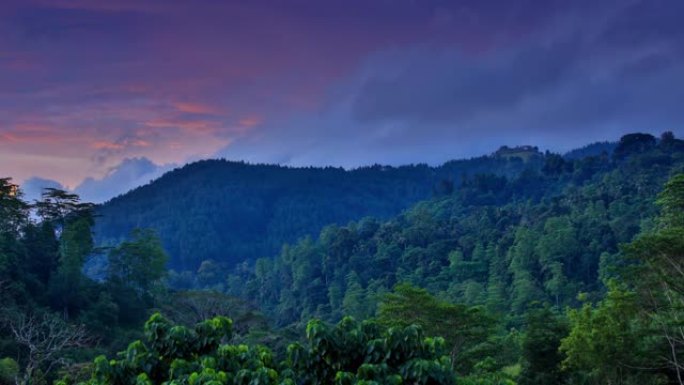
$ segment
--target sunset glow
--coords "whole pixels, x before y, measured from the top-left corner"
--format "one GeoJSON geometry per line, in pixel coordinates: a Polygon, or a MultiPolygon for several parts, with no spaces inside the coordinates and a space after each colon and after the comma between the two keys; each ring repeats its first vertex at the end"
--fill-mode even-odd
{"type": "Polygon", "coordinates": [[[398,164],[418,160],[434,164],[454,158],[492,152],[499,143],[547,145],[558,152],[592,140],[604,140],[629,131],[679,131],[683,113],[678,104],[684,89],[665,86],[684,79],[684,71],[674,63],[684,55],[681,23],[673,16],[683,9],[680,1],[532,3],[467,1],[448,3],[436,1],[275,1],[235,2],[31,0],[8,0],[0,8],[0,173],[22,181],[38,175],[73,187],[86,177],[101,178],[125,159],[144,157],[159,165],[176,164],[207,157],[304,165],[335,165],[351,167],[372,163],[398,164]]]}

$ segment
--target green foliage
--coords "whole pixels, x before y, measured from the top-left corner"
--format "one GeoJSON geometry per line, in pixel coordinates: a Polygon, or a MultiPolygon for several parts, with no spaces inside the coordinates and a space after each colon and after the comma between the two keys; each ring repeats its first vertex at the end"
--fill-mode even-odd
{"type": "Polygon", "coordinates": [[[455,377],[450,368],[443,338],[425,338],[421,329],[416,326],[384,328],[372,322],[357,323],[353,318],[346,317],[332,329],[321,321],[310,321],[306,328],[307,345],[293,344],[288,350],[288,363],[294,370],[297,383],[306,384],[399,384],[403,383],[426,384],[453,384],[455,377]]]}
{"type": "MultiPolygon", "coordinates": [[[[57,312],[67,325],[85,329],[101,342],[100,346],[67,350],[58,362],[78,362],[97,353],[120,350],[136,338],[115,360],[97,359],[90,383],[191,384],[294,384],[449,383],[474,384],[551,383],[592,384],[650,384],[682,381],[684,283],[684,176],[673,177],[659,197],[660,217],[654,200],[666,179],[684,169],[684,142],[667,133],[659,142],[649,135],[627,135],[616,146],[600,144],[563,157],[530,149],[503,149],[495,155],[433,167],[421,165],[397,168],[375,166],[351,171],[336,169],[295,169],[214,161],[193,164],[99,208],[98,227],[110,248],[107,272],[99,281],[84,276],[84,263],[101,250],[93,246],[93,208],[62,190],[48,190],[39,204],[28,205],[8,178],[0,181],[0,316],[57,312]],[[209,288],[225,292],[168,292],[162,287],[166,257],[162,245],[169,248],[173,270],[167,277],[178,288],[209,288]],[[138,329],[153,307],[166,313],[180,326],[156,315],[141,333],[138,329]],[[323,319],[308,324],[306,339],[285,349],[310,318],[323,319]],[[136,225],[149,225],[159,231],[136,230],[127,241],[124,237],[136,225]],[[354,322],[347,314],[363,320],[377,313],[379,322],[354,322]],[[400,210],[432,194],[433,198],[396,215],[400,210]],[[220,315],[229,315],[237,321],[234,330],[230,323],[220,315]],[[296,238],[317,232],[330,222],[317,237],[296,238]],[[284,327],[273,334],[268,324],[284,327]],[[382,219],[358,219],[370,213],[382,219]],[[567,320],[557,313],[568,307],[567,320]],[[586,292],[579,301],[574,293],[586,292]],[[261,341],[273,350],[254,344],[261,341]]],[[[17,357],[20,374],[28,373],[29,349],[4,328],[0,328],[0,357],[17,357]]],[[[32,382],[52,380],[57,369],[42,362],[31,366],[32,382]]],[[[61,367],[66,382],[80,381],[91,366],[76,364],[61,367]]]]}
{"type": "MultiPolygon", "coordinates": [[[[218,348],[222,340],[230,337],[233,322],[223,317],[218,317],[198,323],[193,329],[173,325],[157,313],[150,318],[145,325],[143,340],[133,341],[124,352],[119,353],[118,360],[108,360],[103,356],[98,357],[94,363],[93,379],[88,382],[94,384],[121,384],[158,383],[169,380],[181,383],[207,383],[221,377],[215,371],[215,366],[237,352],[218,348]]],[[[258,359],[258,355],[252,353],[250,359],[258,359]]]]}
{"type": "Polygon", "coordinates": [[[80,202],[78,196],[55,189],[46,190],[42,199],[31,206],[22,200],[21,191],[6,178],[0,180],[0,250],[0,356],[16,357],[20,366],[18,379],[23,383],[51,382],[57,370],[67,371],[78,377],[77,365],[72,363],[87,359],[125,340],[130,340],[132,326],[147,317],[149,308],[155,304],[158,293],[150,293],[151,284],[158,281],[164,271],[164,254],[159,242],[147,230],[134,233],[134,239],[115,249],[117,257],[126,258],[126,271],[134,273],[130,280],[136,289],[124,293],[122,281],[97,282],[83,274],[84,263],[99,251],[94,246],[92,231],[94,223],[92,204],[80,202]],[[87,346],[95,339],[101,342],[100,347],[87,346]],[[145,301],[136,300],[138,293],[145,293],[145,301]]]}
{"type": "Polygon", "coordinates": [[[86,384],[186,384],[190,385],[247,384],[403,384],[454,384],[455,379],[442,352],[444,343],[442,339],[424,338],[420,329],[416,327],[383,329],[378,325],[366,322],[360,324],[347,317],[332,329],[318,320],[310,322],[306,330],[307,345],[294,344],[289,347],[287,362],[276,364],[273,356],[267,348],[258,346],[220,344],[231,337],[232,322],[224,317],[218,317],[198,323],[194,328],[173,325],[157,313],[147,321],[143,340],[135,341],[114,360],[107,360],[103,355],[95,360],[92,379],[86,384]]]}
{"type": "Polygon", "coordinates": [[[459,372],[468,372],[472,370],[474,353],[480,348],[479,344],[486,340],[493,327],[493,320],[486,315],[481,308],[452,304],[438,299],[431,295],[424,289],[417,288],[407,284],[400,284],[395,287],[393,292],[386,294],[380,303],[378,309],[378,321],[383,325],[398,327],[407,327],[414,324],[422,327],[428,335],[433,335],[443,337],[449,350],[451,363],[459,372]]]}
{"type": "Polygon", "coordinates": [[[564,376],[561,372],[561,362],[564,357],[559,351],[561,339],[568,334],[567,326],[561,318],[547,307],[530,310],[526,316],[526,330],[522,343],[522,369],[518,381],[518,385],[555,384],[561,384],[565,381],[564,376]]]}
{"type": "Polygon", "coordinates": [[[6,358],[0,359],[0,385],[14,385],[16,379],[19,375],[19,366],[17,362],[11,358],[6,358]]]}
{"type": "Polygon", "coordinates": [[[666,222],[669,225],[678,227],[684,225],[682,221],[684,218],[684,174],[678,174],[673,177],[667,182],[663,191],[659,196],[657,202],[662,208],[662,220],[666,222]]]}
{"type": "Polygon", "coordinates": [[[10,178],[0,178],[0,233],[7,233],[16,234],[19,229],[27,222],[27,214],[29,207],[26,203],[21,200],[20,192],[17,185],[12,183],[10,178]]]}
{"type": "Polygon", "coordinates": [[[59,242],[59,261],[57,271],[51,278],[49,284],[49,290],[54,306],[61,308],[67,317],[77,312],[82,307],[85,300],[83,294],[87,279],[82,273],[83,266],[87,258],[93,250],[93,243],[91,231],[92,223],[92,217],[87,213],[85,216],[78,216],[65,223],[59,242]]]}
{"type": "Polygon", "coordinates": [[[467,376],[458,378],[457,383],[459,385],[516,385],[514,379],[516,376],[516,370],[511,368],[499,370],[498,366],[492,357],[488,357],[476,365],[472,374],[467,376]]]}
{"type": "Polygon", "coordinates": [[[645,152],[655,147],[656,145],[656,141],[655,137],[649,134],[636,133],[634,134],[628,134],[622,137],[613,153],[613,158],[620,160],[627,158],[629,156],[645,152]]]}
{"type": "Polygon", "coordinates": [[[123,242],[109,251],[108,260],[108,281],[113,284],[125,286],[130,288],[141,297],[149,296],[154,284],[158,282],[165,274],[165,265],[168,258],[155,232],[149,229],[134,229],[130,236],[130,240],[123,242]]]}
{"type": "Polygon", "coordinates": [[[654,229],[644,233],[623,249],[625,255],[635,264],[630,274],[626,274],[627,281],[633,286],[639,300],[637,304],[642,322],[648,322],[653,331],[653,335],[658,348],[654,349],[655,363],[663,368],[666,375],[673,381],[684,382],[684,312],[684,245],[684,174],[678,174],[671,178],[666,185],[657,202],[662,208],[661,214],[654,229]]]}
{"type": "Polygon", "coordinates": [[[650,364],[654,361],[654,344],[652,331],[637,316],[638,308],[634,292],[613,282],[610,286],[605,298],[595,307],[590,304],[585,304],[579,309],[569,311],[570,333],[561,343],[560,349],[566,356],[562,367],[571,372],[576,382],[593,384],[619,383],[632,384],[652,384],[659,383],[659,379],[654,373],[642,369],[658,369],[650,364]]]}
{"type": "Polygon", "coordinates": [[[628,242],[656,217],[658,210],[654,200],[662,186],[673,172],[684,168],[684,152],[676,147],[659,144],[636,150],[624,149],[629,155],[619,161],[603,155],[560,161],[551,154],[539,155],[538,161],[525,164],[517,160],[527,171],[505,178],[495,168],[490,175],[465,175],[452,194],[420,203],[394,218],[386,221],[367,219],[341,226],[333,225],[324,228],[316,239],[308,237],[284,248],[277,257],[260,259],[253,266],[246,264],[235,267],[224,282],[228,293],[254,302],[279,326],[300,323],[313,316],[334,322],[347,313],[361,318],[374,314],[380,297],[399,283],[406,282],[426,289],[440,299],[472,306],[483,305],[510,326],[520,327],[530,304],[536,301],[554,305],[558,309],[578,306],[576,292],[586,292],[594,299],[603,295],[605,278],[616,277],[624,261],[619,255],[619,244],[628,242]],[[553,172],[541,171],[545,160],[564,164],[553,172]],[[650,163],[654,159],[663,157],[669,161],[650,163]]]}

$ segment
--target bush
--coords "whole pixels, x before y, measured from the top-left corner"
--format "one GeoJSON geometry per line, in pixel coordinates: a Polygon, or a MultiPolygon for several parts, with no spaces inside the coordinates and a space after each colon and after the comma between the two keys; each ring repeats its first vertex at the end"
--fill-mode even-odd
{"type": "Polygon", "coordinates": [[[264,346],[232,345],[222,344],[232,336],[232,322],[224,317],[218,317],[198,323],[194,328],[174,325],[156,313],[147,321],[143,339],[131,343],[126,351],[119,353],[116,360],[108,360],[102,355],[95,360],[92,378],[84,383],[90,385],[116,384],[121,385],[174,384],[206,385],[253,384],[274,385],[278,384],[305,385],[331,384],[344,385],[412,383],[416,384],[455,385],[455,377],[449,366],[448,357],[444,355],[444,340],[440,338],[424,338],[421,329],[415,326],[388,329],[371,322],[359,323],[348,317],[333,328],[319,321],[308,322],[306,344],[290,344],[287,361],[277,364],[271,352],[264,346]]]}
{"type": "Polygon", "coordinates": [[[15,379],[19,373],[19,366],[17,362],[11,358],[4,358],[0,360],[0,385],[12,385],[15,383],[15,379]]]}

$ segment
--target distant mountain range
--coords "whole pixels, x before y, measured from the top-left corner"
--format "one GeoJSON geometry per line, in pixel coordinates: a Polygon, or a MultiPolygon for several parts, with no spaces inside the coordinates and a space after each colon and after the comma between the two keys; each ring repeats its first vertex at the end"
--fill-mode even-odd
{"type": "MultiPolygon", "coordinates": [[[[286,247],[274,258],[257,259],[252,266],[222,272],[210,263],[204,264],[191,282],[187,275],[170,275],[170,282],[180,287],[221,288],[258,306],[277,325],[297,324],[312,317],[334,322],[347,314],[362,320],[378,314],[379,306],[398,285],[407,283],[424,288],[451,303],[483,307],[507,325],[506,330],[525,328],[529,320],[524,314],[544,303],[561,309],[581,306],[577,293],[590,300],[604,296],[608,282],[621,276],[625,264],[637,264],[619,251],[638,234],[653,228],[660,208],[655,202],[666,181],[684,170],[684,142],[666,134],[660,141],[648,134],[631,134],[623,137],[612,149],[610,156],[603,145],[589,146],[580,151],[597,155],[574,159],[544,153],[541,169],[528,168],[515,178],[481,175],[470,178],[451,194],[420,202],[387,221],[366,218],[344,225],[328,225],[318,234],[286,247]]],[[[522,146],[514,148],[503,147],[495,154],[499,157],[540,157],[535,147],[522,146]]],[[[402,317],[411,317],[411,311],[404,307],[402,317]]],[[[671,250],[675,241],[662,243],[671,250]]]]}
{"type": "MultiPolygon", "coordinates": [[[[170,267],[174,269],[195,271],[203,261],[209,260],[227,267],[277,253],[283,244],[294,242],[303,236],[317,234],[326,224],[342,224],[368,216],[382,219],[392,217],[417,202],[439,195],[449,194],[470,177],[489,174],[512,179],[524,172],[539,172],[552,154],[539,152],[535,146],[509,147],[504,146],[492,155],[448,162],[436,167],[421,164],[396,167],[377,165],[350,170],[330,167],[322,168],[313,167],[299,168],[218,160],[205,160],[186,165],[169,172],[145,186],[136,188],[99,206],[96,228],[97,242],[102,245],[113,244],[123,239],[136,227],[157,229],[171,260],[170,267]]],[[[567,153],[566,158],[586,157],[613,151],[616,143],[596,143],[567,153]]]]}

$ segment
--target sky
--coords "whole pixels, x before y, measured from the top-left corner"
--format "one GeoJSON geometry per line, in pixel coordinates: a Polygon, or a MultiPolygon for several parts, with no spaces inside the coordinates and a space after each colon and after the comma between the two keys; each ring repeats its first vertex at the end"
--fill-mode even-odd
{"type": "Polygon", "coordinates": [[[173,167],[206,157],[300,166],[323,165],[354,167],[370,164],[440,163],[450,159],[487,154],[502,145],[531,144],[560,153],[594,141],[613,140],[628,132],[684,133],[684,22],[684,1],[676,0],[248,0],[3,0],[0,4],[0,176],[10,176],[30,190],[59,185],[77,191],[90,200],[101,201],[155,178],[173,167]]]}

